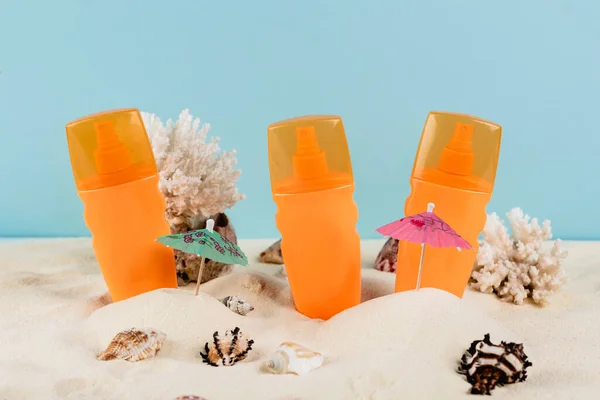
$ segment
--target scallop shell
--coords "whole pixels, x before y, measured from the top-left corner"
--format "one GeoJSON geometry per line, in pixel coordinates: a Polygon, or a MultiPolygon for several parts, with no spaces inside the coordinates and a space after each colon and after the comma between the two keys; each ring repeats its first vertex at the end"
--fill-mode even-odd
{"type": "Polygon", "coordinates": [[[274,243],[262,252],[260,253],[259,257],[259,261],[263,263],[278,264],[283,264],[284,262],[283,255],[281,249],[281,239],[274,243]]]}
{"type": "Polygon", "coordinates": [[[247,336],[238,327],[232,330],[227,330],[223,338],[220,337],[218,331],[214,332],[213,337],[213,343],[210,344],[207,342],[204,347],[204,352],[200,352],[203,362],[216,367],[220,365],[225,366],[230,366],[234,365],[238,362],[244,360],[252,349],[253,340],[249,340],[247,336]]]}
{"type": "Polygon", "coordinates": [[[112,340],[104,351],[97,356],[97,360],[109,360],[120,359],[131,362],[135,362],[156,356],[160,350],[164,341],[166,338],[166,334],[151,328],[141,329],[132,328],[118,333],[112,340]]]}
{"type": "Polygon", "coordinates": [[[459,373],[465,375],[467,380],[472,386],[470,393],[490,395],[492,390],[496,387],[518,382],[524,382],[527,377],[527,368],[533,365],[524,352],[523,344],[509,343],[503,341],[498,345],[492,343],[490,339],[490,335],[486,334],[483,340],[479,340],[473,341],[461,358],[458,370],[459,373]]]}
{"type": "Polygon", "coordinates": [[[250,312],[254,310],[254,307],[243,299],[237,296],[228,296],[220,300],[226,307],[238,314],[244,316],[250,312]]]}

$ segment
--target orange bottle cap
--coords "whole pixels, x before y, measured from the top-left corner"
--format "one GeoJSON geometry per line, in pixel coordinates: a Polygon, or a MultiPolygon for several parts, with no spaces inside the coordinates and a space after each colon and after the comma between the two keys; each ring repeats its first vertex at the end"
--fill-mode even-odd
{"type": "Polygon", "coordinates": [[[277,122],[268,126],[269,159],[272,189],[274,194],[288,194],[324,190],[353,184],[353,180],[350,156],[343,124],[341,118],[336,116],[305,116],[277,122]]]}
{"type": "Polygon", "coordinates": [[[67,140],[75,182],[78,190],[94,190],[122,184],[149,177],[158,174],[153,152],[140,114],[137,109],[122,109],[98,113],[71,122],[66,125],[67,140]]]}
{"type": "Polygon", "coordinates": [[[459,189],[491,193],[494,184],[499,157],[502,129],[500,125],[474,117],[468,115],[442,112],[431,112],[428,116],[421,138],[413,170],[413,177],[422,180],[459,189]]]}

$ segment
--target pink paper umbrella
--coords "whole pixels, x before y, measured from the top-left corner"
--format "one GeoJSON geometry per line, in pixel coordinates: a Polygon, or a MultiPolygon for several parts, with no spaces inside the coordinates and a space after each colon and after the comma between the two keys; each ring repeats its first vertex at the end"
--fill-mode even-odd
{"type": "Polygon", "coordinates": [[[406,217],[378,228],[376,231],[383,235],[413,243],[421,244],[421,252],[416,291],[420,288],[422,269],[426,245],[438,248],[456,247],[459,251],[462,249],[472,249],[471,245],[438,216],[433,212],[434,204],[429,202],[427,212],[421,213],[406,217]]]}

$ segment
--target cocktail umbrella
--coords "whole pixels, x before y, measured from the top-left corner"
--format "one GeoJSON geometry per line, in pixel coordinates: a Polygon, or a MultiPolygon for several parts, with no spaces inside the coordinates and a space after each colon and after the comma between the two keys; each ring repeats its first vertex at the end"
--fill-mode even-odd
{"type": "Polygon", "coordinates": [[[245,266],[248,264],[247,257],[238,246],[214,230],[214,220],[209,218],[206,222],[206,228],[198,230],[175,234],[165,235],[158,238],[157,241],[167,246],[181,251],[185,253],[195,254],[201,257],[201,261],[197,283],[194,295],[198,294],[204,266],[206,258],[219,262],[227,264],[237,264],[245,266]]]}
{"type": "Polygon", "coordinates": [[[380,227],[376,231],[383,235],[413,243],[421,244],[421,252],[416,291],[420,288],[422,269],[426,245],[438,248],[456,247],[460,251],[463,249],[472,249],[472,246],[444,221],[433,212],[435,205],[429,202],[427,212],[417,214],[409,216],[380,227]]]}

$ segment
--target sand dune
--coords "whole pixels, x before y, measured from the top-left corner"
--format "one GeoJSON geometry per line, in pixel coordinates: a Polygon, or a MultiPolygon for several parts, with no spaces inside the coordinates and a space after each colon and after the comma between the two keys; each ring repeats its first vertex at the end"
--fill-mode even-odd
{"type": "MultiPolygon", "coordinates": [[[[527,382],[496,389],[493,397],[511,399],[554,398],[558,399],[591,398],[600,391],[600,339],[597,334],[600,323],[600,278],[595,265],[583,254],[594,254],[599,244],[569,243],[571,282],[548,308],[503,304],[492,296],[468,292],[462,300],[435,289],[393,294],[393,275],[367,269],[363,271],[363,304],[339,314],[328,321],[311,320],[295,312],[286,278],[279,275],[277,266],[255,264],[203,285],[198,297],[193,296],[191,287],[147,293],[125,301],[108,305],[98,297],[106,290],[86,239],[0,242],[0,345],[0,399],[171,399],[182,394],[197,394],[210,400],[231,399],[291,400],[296,399],[467,399],[469,386],[455,371],[457,360],[471,341],[490,333],[494,341],[505,340],[523,342],[533,364],[527,382]],[[95,360],[117,332],[133,327],[151,327],[167,333],[167,339],[157,358],[134,363],[95,360]],[[281,341],[294,340],[325,355],[325,365],[302,377],[265,374],[260,367],[281,341]],[[254,349],[246,360],[232,367],[211,367],[201,362],[199,352],[215,331],[223,332],[238,326],[255,341],[254,349]],[[246,316],[236,315],[217,300],[228,295],[242,296],[256,308],[246,316]]],[[[270,241],[241,241],[241,245],[252,260],[270,241]]],[[[374,258],[383,241],[364,242],[365,268],[374,258]]]]}

